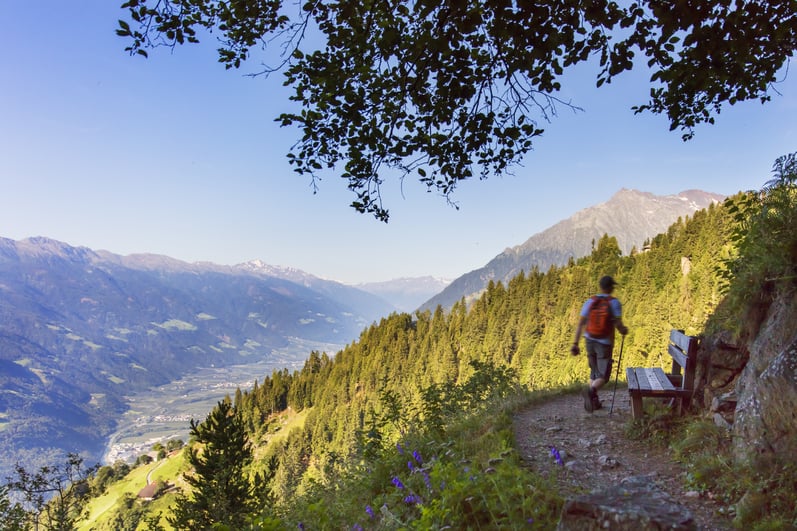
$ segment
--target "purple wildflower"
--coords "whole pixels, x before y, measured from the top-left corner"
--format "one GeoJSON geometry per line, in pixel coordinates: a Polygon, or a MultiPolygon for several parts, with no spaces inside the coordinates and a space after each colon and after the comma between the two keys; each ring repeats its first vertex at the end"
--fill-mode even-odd
{"type": "Polygon", "coordinates": [[[412,454],[418,464],[422,464],[423,461],[420,453],[416,450],[412,454]]]}
{"type": "Polygon", "coordinates": [[[396,476],[395,475],[392,479],[392,483],[399,489],[404,489],[404,486],[400,479],[396,476]]]}
{"type": "Polygon", "coordinates": [[[301,522],[300,521],[297,527],[299,527],[297,528],[303,531],[305,530],[305,527],[303,523],[301,522]]]}
{"type": "Polygon", "coordinates": [[[553,446],[551,446],[551,454],[554,458],[556,463],[561,466],[564,464],[562,460],[561,456],[558,450],[553,446]]]}
{"type": "Polygon", "coordinates": [[[430,492],[432,489],[432,485],[431,480],[428,473],[424,470],[422,470],[422,476],[425,483],[427,487],[430,492]]]}
{"type": "Polygon", "coordinates": [[[411,505],[413,504],[417,504],[421,502],[420,498],[414,494],[410,494],[404,498],[404,502],[411,505]]]}
{"type": "Polygon", "coordinates": [[[375,516],[374,512],[370,505],[366,505],[365,510],[365,511],[369,516],[369,517],[373,519],[375,516]]]}
{"type": "Polygon", "coordinates": [[[407,463],[408,469],[411,471],[409,472],[413,472],[415,467],[414,466],[412,462],[413,461],[408,461],[407,463]]]}
{"type": "Polygon", "coordinates": [[[351,527],[352,531],[363,531],[363,530],[362,526],[358,523],[356,523],[351,527]]]}
{"type": "Polygon", "coordinates": [[[403,448],[400,442],[397,442],[396,445],[397,450],[399,454],[403,455],[404,453],[404,452],[403,448]]]}

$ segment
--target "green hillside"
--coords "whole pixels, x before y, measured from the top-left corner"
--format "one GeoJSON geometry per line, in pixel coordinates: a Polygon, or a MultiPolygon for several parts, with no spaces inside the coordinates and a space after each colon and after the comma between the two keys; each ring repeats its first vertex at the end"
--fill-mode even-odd
{"type": "MultiPolygon", "coordinates": [[[[273,486],[278,499],[291,499],[309,488],[309,484],[342,473],[348,460],[358,455],[357,432],[367,430],[371,422],[399,404],[407,430],[425,420],[423,397],[431,387],[461,384],[475,373],[470,363],[476,361],[514,370],[520,384],[530,390],[558,388],[584,380],[583,361],[568,354],[581,304],[595,291],[596,280],[603,274],[611,274],[621,282],[617,294],[624,303],[624,319],[631,331],[624,341],[627,364],[655,365],[666,361],[655,357],[670,328],[682,328],[692,335],[700,332],[721,297],[720,258],[730,253],[729,236],[734,224],[727,207],[718,205],[672,226],[668,232],[653,239],[649,250],[622,257],[614,239],[606,236],[596,243],[592,256],[546,272],[534,271],[516,277],[506,286],[493,283],[469,309],[461,301],[448,313],[393,314],[363,332],[360,339],[332,358],[313,352],[302,371],[292,374],[284,371],[272,374],[254,389],[237,396],[234,403],[255,437],[270,414],[287,408],[302,410],[310,408],[303,431],[293,433],[274,453],[279,463],[273,486]]],[[[383,436],[397,440],[401,429],[393,427],[383,436]]]]}
{"type": "MultiPolygon", "coordinates": [[[[620,282],[615,294],[623,302],[623,320],[631,330],[624,340],[623,365],[665,366],[659,353],[672,327],[700,336],[708,328],[733,328],[749,304],[755,304],[763,282],[776,291],[781,278],[792,286],[797,238],[793,231],[797,201],[793,178],[774,182],[760,194],[743,194],[677,222],[642,248],[623,257],[614,238],[607,235],[595,242],[592,255],[546,271],[525,271],[505,285],[493,282],[470,307],[462,300],[449,311],[393,314],[364,330],[359,339],[333,355],[312,351],[301,371],[275,371],[247,390],[238,390],[221,411],[232,410],[230,417],[218,418],[219,407],[191,431],[203,444],[189,444],[189,450],[154,469],[177,488],[185,485],[181,471],[194,467],[201,492],[167,495],[145,506],[129,498],[147,482],[138,468],[90,503],[90,518],[81,529],[104,529],[123,505],[153,516],[160,511],[180,520],[178,528],[195,528],[200,514],[220,522],[243,518],[250,529],[378,529],[488,527],[524,528],[530,522],[542,529],[554,527],[562,501],[548,480],[520,467],[510,430],[512,410],[584,382],[584,359],[568,354],[581,304],[596,291],[597,278],[609,273],[620,282]],[[249,492],[246,514],[221,513],[222,499],[232,486],[249,492]],[[229,459],[233,451],[247,472],[232,478],[211,456],[229,459]],[[178,513],[166,508],[171,502],[182,508],[178,513]]],[[[736,325],[736,334],[755,333],[736,325]]]]}
{"type": "MultiPolygon", "coordinates": [[[[247,391],[240,391],[231,399],[257,449],[253,468],[262,470],[265,463],[274,463],[270,485],[273,511],[285,521],[299,521],[308,510],[323,511],[312,503],[326,488],[335,491],[368,459],[369,452],[380,457],[413,434],[427,445],[450,443],[464,456],[477,451],[461,441],[443,441],[459,423],[474,422],[456,415],[462,399],[486,404],[478,410],[480,422],[496,416],[495,407],[487,408],[487,396],[454,397],[453,389],[466,389],[474,378],[480,390],[505,373],[514,386],[500,393],[499,411],[503,411],[507,395],[519,404],[529,399],[525,392],[564,388],[584,380],[583,359],[570,356],[569,350],[580,306],[596,289],[596,279],[611,273],[620,283],[617,293],[624,305],[624,319],[632,332],[624,339],[627,364],[654,364],[666,361],[655,359],[670,328],[682,328],[693,335],[700,332],[721,298],[720,258],[730,254],[729,236],[735,224],[727,206],[718,205],[677,223],[651,241],[648,249],[623,257],[613,237],[605,236],[596,242],[592,255],[561,267],[521,274],[507,285],[491,283],[484,294],[468,308],[462,300],[448,313],[393,314],[363,331],[359,339],[333,356],[312,351],[301,372],[276,371],[247,391]],[[301,411],[303,424],[294,428],[282,425],[281,414],[301,411]]],[[[510,439],[481,445],[486,449],[485,462],[512,448],[510,439]]],[[[323,515],[313,513],[307,521],[329,520],[328,526],[345,525],[324,508],[323,515]]],[[[349,519],[352,509],[339,508],[335,510],[349,519]]],[[[374,495],[366,491],[359,495],[366,499],[374,495]]],[[[464,439],[481,440],[469,433],[464,439]]]]}

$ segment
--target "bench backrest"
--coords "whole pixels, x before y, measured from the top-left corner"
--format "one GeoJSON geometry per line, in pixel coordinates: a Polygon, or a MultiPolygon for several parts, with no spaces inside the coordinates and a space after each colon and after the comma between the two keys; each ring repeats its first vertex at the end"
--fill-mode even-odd
{"type": "Polygon", "coordinates": [[[684,389],[694,389],[695,370],[697,362],[698,337],[686,335],[683,330],[671,330],[668,348],[668,352],[673,359],[672,370],[672,375],[680,375],[683,367],[683,378],[681,387],[684,389]]]}

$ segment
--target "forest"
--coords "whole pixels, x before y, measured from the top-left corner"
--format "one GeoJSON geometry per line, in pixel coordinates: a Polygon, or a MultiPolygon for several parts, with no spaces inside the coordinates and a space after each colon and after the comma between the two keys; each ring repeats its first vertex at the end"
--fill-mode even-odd
{"type": "MultiPolygon", "coordinates": [[[[302,370],[291,374],[287,371],[276,372],[232,399],[254,441],[263,439],[271,417],[285,410],[307,411],[303,429],[295,431],[269,450],[279,463],[272,488],[279,498],[290,499],[314,482],[342,473],[346,462],[357,452],[357,433],[367,430],[372,419],[386,415],[391,403],[401,403],[405,412],[421,409],[425,390],[464,383],[474,374],[473,361],[513,370],[519,384],[531,391],[564,387],[587,379],[585,360],[569,353],[581,304],[597,291],[597,280],[604,274],[612,275],[620,284],[615,293],[623,303],[623,318],[630,330],[624,341],[624,365],[653,366],[667,362],[663,353],[670,328],[678,328],[699,335],[721,298],[724,279],[721,258],[732,255],[730,235],[735,223],[728,206],[716,206],[679,221],[630,256],[622,256],[614,238],[605,236],[595,243],[592,255],[543,272],[534,270],[516,277],[506,285],[491,282],[484,293],[468,308],[463,300],[446,313],[439,307],[434,313],[394,314],[364,330],[359,339],[332,357],[324,353],[312,352],[302,370]],[[379,399],[387,394],[393,402],[379,399]]],[[[400,433],[390,433],[387,437],[396,439],[400,433]]],[[[413,418],[423,423],[423,414],[413,418]]]]}
{"type": "MultiPolygon", "coordinates": [[[[569,355],[581,304],[597,290],[597,280],[608,273],[620,283],[614,293],[623,303],[623,319],[630,331],[622,340],[622,365],[666,366],[666,338],[673,327],[701,337],[709,328],[722,328],[743,336],[740,316],[749,302],[772,291],[778,282],[794,285],[797,210],[795,156],[791,154],[776,161],[776,177],[759,192],[741,193],[678,222],[625,257],[609,234],[594,242],[592,254],[559,267],[523,272],[506,284],[492,282],[470,306],[462,299],[448,311],[394,313],[364,329],[359,338],[337,353],[310,352],[301,371],[278,370],[220,402],[204,421],[191,423],[191,441],[179,453],[171,475],[158,487],[164,498],[144,506],[129,497],[106,502],[115,507],[103,518],[91,517],[83,528],[77,524],[92,512],[91,502],[107,495],[109,470],[84,472],[74,484],[85,488],[61,489],[55,501],[82,496],[85,503],[67,505],[72,527],[42,527],[49,529],[356,529],[440,528],[460,525],[522,527],[533,521],[542,529],[554,525],[562,501],[541,476],[519,466],[507,425],[512,407],[584,384],[588,376],[585,359],[569,355]]],[[[24,487],[23,475],[2,489],[1,517],[25,530],[33,512],[39,522],[51,521],[41,515],[53,504],[11,505],[7,489],[24,487]]]]}

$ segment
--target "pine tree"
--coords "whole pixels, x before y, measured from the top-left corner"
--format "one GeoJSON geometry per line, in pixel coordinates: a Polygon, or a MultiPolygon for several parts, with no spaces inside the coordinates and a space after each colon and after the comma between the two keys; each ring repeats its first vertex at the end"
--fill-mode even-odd
{"type": "Polygon", "coordinates": [[[246,433],[243,421],[228,401],[220,401],[203,423],[191,422],[191,436],[196,442],[186,450],[187,461],[193,468],[193,474],[185,475],[185,480],[192,488],[191,496],[179,495],[173,516],[167,519],[175,529],[209,529],[215,524],[223,524],[234,529],[242,528],[248,515],[255,511],[256,491],[245,473],[245,468],[252,460],[252,451],[246,433]]]}
{"type": "Polygon", "coordinates": [[[9,494],[10,488],[7,484],[0,486],[0,524],[4,530],[11,531],[24,531],[27,527],[26,521],[27,516],[24,510],[20,504],[10,499],[9,494]]]}

